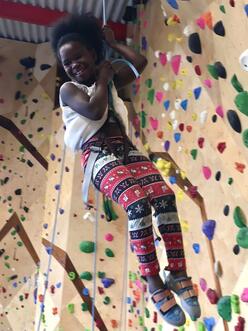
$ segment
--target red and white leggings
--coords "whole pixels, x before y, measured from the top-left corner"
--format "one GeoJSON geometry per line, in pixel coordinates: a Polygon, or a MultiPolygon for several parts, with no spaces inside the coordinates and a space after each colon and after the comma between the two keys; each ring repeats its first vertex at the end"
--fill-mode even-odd
{"type": "MultiPolygon", "coordinates": [[[[96,188],[107,196],[111,198],[125,209],[128,219],[128,225],[131,243],[140,263],[139,268],[142,276],[147,276],[158,275],[160,268],[156,253],[153,233],[152,220],[152,207],[154,208],[157,225],[165,245],[168,261],[168,265],[167,270],[174,271],[180,271],[186,269],[181,228],[178,217],[174,193],[164,181],[156,167],[148,158],[144,156],[129,142],[128,145],[128,155],[126,164],[123,164],[124,146],[122,137],[116,137],[110,141],[112,152],[106,147],[99,155],[93,169],[92,180],[96,188]]],[[[82,153],[82,166],[85,167],[89,153],[89,148],[82,153]]]]}

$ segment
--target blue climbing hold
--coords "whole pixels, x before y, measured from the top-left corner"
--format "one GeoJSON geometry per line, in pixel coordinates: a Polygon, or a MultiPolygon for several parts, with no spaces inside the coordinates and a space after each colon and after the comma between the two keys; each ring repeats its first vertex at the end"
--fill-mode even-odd
{"type": "Polygon", "coordinates": [[[82,293],[84,296],[88,296],[89,294],[89,290],[86,288],[84,288],[82,292],[82,293]]]}
{"type": "Polygon", "coordinates": [[[212,220],[208,220],[204,222],[202,226],[202,230],[203,232],[209,240],[212,240],[214,235],[216,225],[216,221],[212,220]]]}
{"type": "Polygon", "coordinates": [[[180,141],[181,139],[181,133],[176,133],[175,132],[174,137],[176,143],[180,141]]]}
{"type": "Polygon", "coordinates": [[[186,99],[182,101],[181,104],[180,104],[183,110],[186,111],[188,106],[188,100],[186,99]]]}
{"type": "Polygon", "coordinates": [[[171,184],[175,184],[176,182],[176,177],[175,176],[171,176],[170,175],[169,180],[171,184]]]}
{"type": "Polygon", "coordinates": [[[205,327],[206,327],[207,331],[212,331],[214,327],[216,324],[215,318],[213,317],[211,317],[207,318],[207,317],[203,319],[205,327]]]}
{"type": "Polygon", "coordinates": [[[247,3],[244,7],[247,17],[248,15],[248,5],[247,3]]]}
{"type": "Polygon", "coordinates": [[[164,107],[166,111],[168,111],[170,106],[170,100],[165,100],[164,103],[164,107]]]}
{"type": "Polygon", "coordinates": [[[200,245],[198,243],[194,243],[192,246],[195,253],[198,254],[200,253],[200,245]]]}
{"type": "Polygon", "coordinates": [[[165,150],[167,153],[170,147],[170,141],[167,140],[166,142],[165,140],[164,147],[165,150]]]}
{"type": "Polygon", "coordinates": [[[110,278],[102,278],[101,280],[104,287],[104,288],[108,288],[113,284],[115,283],[115,280],[110,278]]]}
{"type": "Polygon", "coordinates": [[[201,94],[202,89],[203,88],[200,87],[196,88],[193,90],[195,99],[198,100],[201,94]]]}
{"type": "Polygon", "coordinates": [[[174,9],[179,9],[179,8],[178,4],[176,0],[167,0],[167,3],[174,9]]]}

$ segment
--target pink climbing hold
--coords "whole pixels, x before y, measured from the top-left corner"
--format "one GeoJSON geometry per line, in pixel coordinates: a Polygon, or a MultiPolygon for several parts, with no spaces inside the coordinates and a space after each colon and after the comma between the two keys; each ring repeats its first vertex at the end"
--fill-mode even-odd
{"type": "Polygon", "coordinates": [[[113,237],[114,238],[112,234],[108,233],[105,235],[105,240],[109,241],[113,241],[113,237]]]}
{"type": "Polygon", "coordinates": [[[156,99],[159,103],[162,101],[164,94],[163,96],[163,92],[159,91],[157,91],[155,95],[156,99]]]}
{"type": "Polygon", "coordinates": [[[158,119],[154,118],[152,117],[153,116],[149,117],[149,119],[151,126],[153,129],[153,130],[157,130],[159,124],[158,119]]]}
{"type": "Polygon", "coordinates": [[[210,79],[206,79],[205,81],[204,79],[204,83],[206,87],[211,88],[212,86],[212,81],[210,79]]]}
{"type": "Polygon", "coordinates": [[[173,56],[171,60],[171,64],[173,71],[176,74],[174,75],[178,75],[181,61],[181,55],[177,55],[173,56]]]}
{"type": "Polygon", "coordinates": [[[203,292],[204,290],[204,293],[207,289],[207,283],[205,279],[204,278],[200,278],[200,286],[203,292]]]}
{"type": "Polygon", "coordinates": [[[212,173],[210,168],[206,166],[203,166],[202,168],[203,174],[205,178],[206,180],[207,178],[207,180],[211,178],[212,173]]]}
{"type": "Polygon", "coordinates": [[[241,296],[241,300],[244,302],[248,303],[248,288],[244,288],[242,293],[241,296]]]}
{"type": "Polygon", "coordinates": [[[224,113],[223,108],[222,106],[217,106],[216,110],[216,114],[218,114],[222,119],[224,117],[224,113]]]}
{"type": "Polygon", "coordinates": [[[196,20],[196,24],[202,29],[205,29],[205,21],[203,17],[201,17],[196,20]]]}
{"type": "Polygon", "coordinates": [[[162,51],[159,55],[160,62],[164,67],[167,63],[167,57],[166,53],[162,53],[162,51]]]}

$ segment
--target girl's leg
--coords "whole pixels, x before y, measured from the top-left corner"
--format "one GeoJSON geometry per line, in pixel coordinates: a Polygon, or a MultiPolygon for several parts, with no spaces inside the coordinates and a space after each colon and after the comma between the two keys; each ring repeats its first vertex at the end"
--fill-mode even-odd
{"type": "Polygon", "coordinates": [[[154,207],[157,224],[165,245],[168,261],[168,267],[165,269],[175,272],[186,271],[186,266],[183,245],[183,241],[180,223],[178,217],[174,192],[167,186],[159,172],[153,163],[140,153],[139,151],[134,150],[129,153],[128,163],[127,167],[132,175],[136,178],[137,182],[145,192],[148,197],[151,204],[154,207]]]}

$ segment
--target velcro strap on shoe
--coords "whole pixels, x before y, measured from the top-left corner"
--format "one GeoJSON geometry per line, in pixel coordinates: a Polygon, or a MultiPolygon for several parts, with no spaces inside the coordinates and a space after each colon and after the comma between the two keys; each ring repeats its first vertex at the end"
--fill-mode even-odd
{"type": "Polygon", "coordinates": [[[177,285],[176,283],[177,291],[178,291],[182,289],[184,289],[188,287],[192,287],[193,285],[191,279],[187,279],[187,280],[178,281],[177,285]]]}
{"type": "Polygon", "coordinates": [[[185,290],[180,296],[181,298],[185,300],[186,299],[197,296],[194,290],[192,289],[187,289],[189,290],[185,290]]]}
{"type": "Polygon", "coordinates": [[[165,290],[153,295],[152,298],[153,302],[157,303],[158,302],[165,298],[165,297],[169,297],[172,296],[171,292],[167,289],[165,290]]]}
{"type": "Polygon", "coordinates": [[[160,308],[161,313],[164,314],[177,304],[175,299],[173,296],[172,298],[162,304],[160,308]]]}

